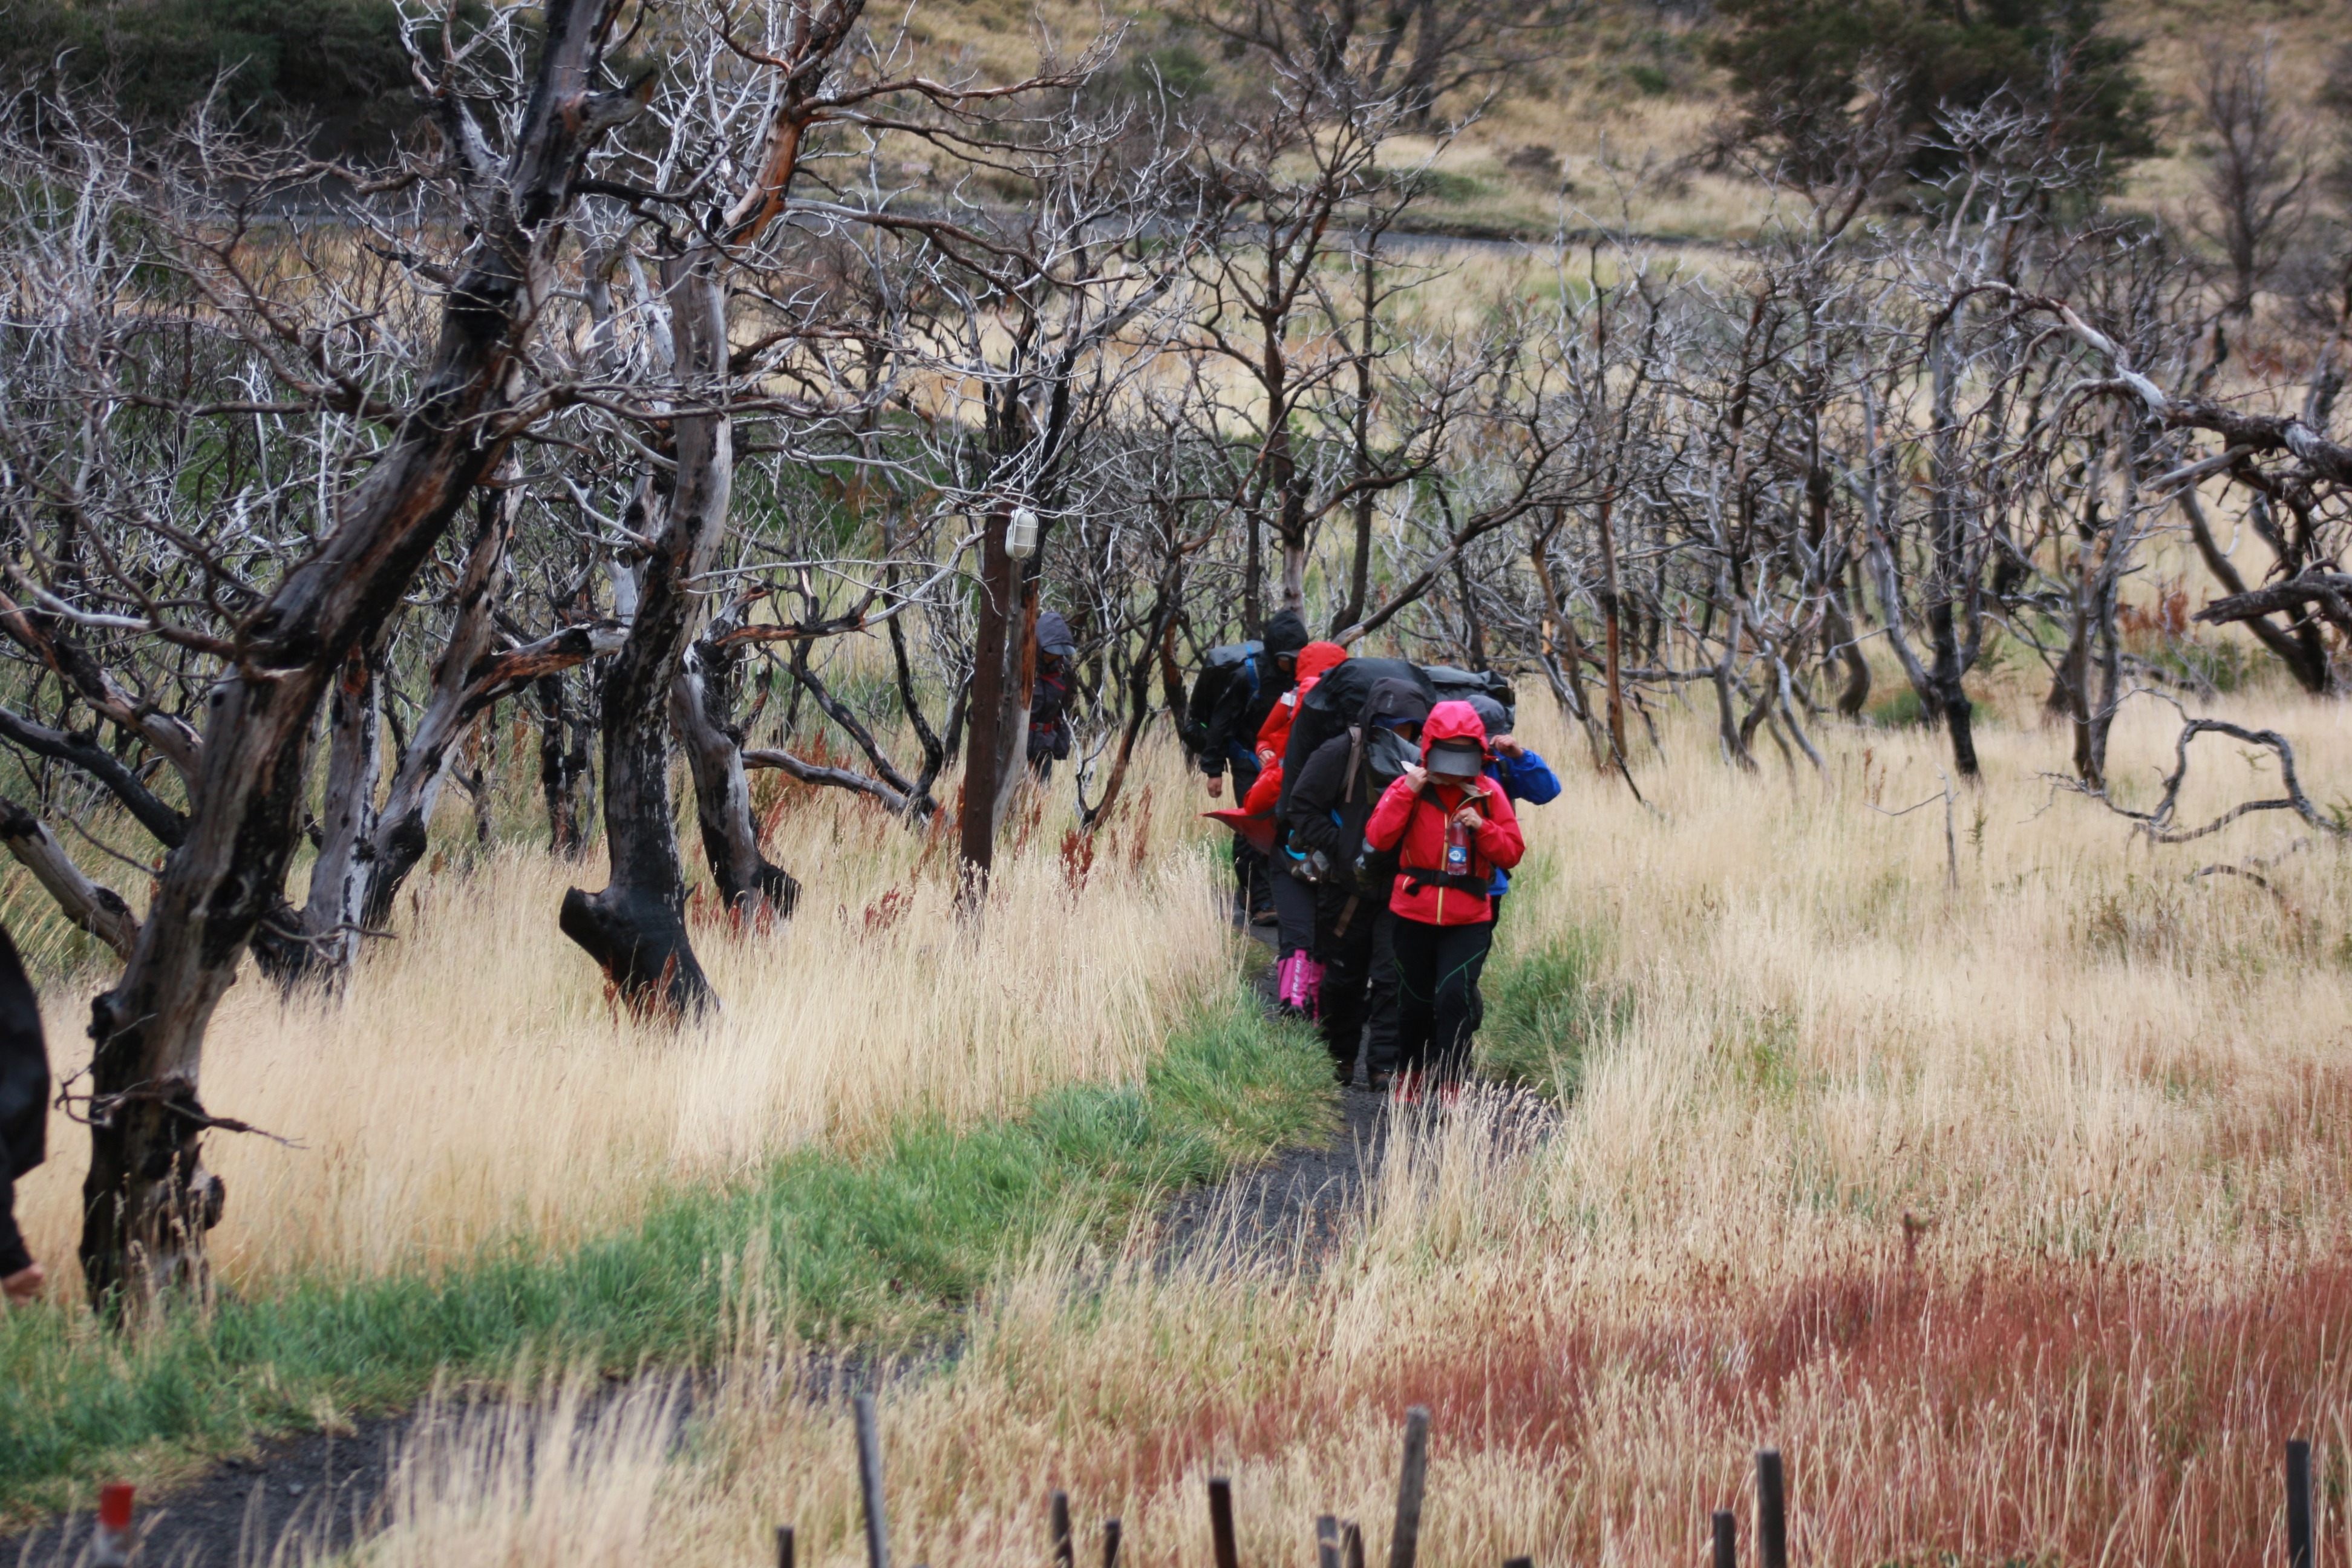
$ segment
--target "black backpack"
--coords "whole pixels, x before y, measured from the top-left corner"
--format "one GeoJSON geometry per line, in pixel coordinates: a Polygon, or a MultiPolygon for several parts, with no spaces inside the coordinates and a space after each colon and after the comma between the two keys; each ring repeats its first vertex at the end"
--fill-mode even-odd
{"type": "Polygon", "coordinates": [[[1259,659],[1264,652],[1263,641],[1252,640],[1213,647],[1203,656],[1202,666],[1194,680],[1179,737],[1187,751],[1198,756],[1206,747],[1209,721],[1222,698],[1237,679],[1246,679],[1254,701],[1259,687],[1259,659]]]}
{"type": "Polygon", "coordinates": [[[1515,689],[1507,678],[1492,671],[1476,672],[1442,665],[1421,667],[1435,691],[1437,700],[1466,700],[1475,696],[1484,696],[1492,699],[1503,709],[1510,724],[1516,726],[1516,707],[1515,689]]]}

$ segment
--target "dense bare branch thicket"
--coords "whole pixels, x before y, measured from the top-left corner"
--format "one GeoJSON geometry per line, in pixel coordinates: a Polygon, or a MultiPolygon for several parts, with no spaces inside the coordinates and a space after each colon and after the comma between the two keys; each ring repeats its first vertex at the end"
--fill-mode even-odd
{"type": "Polygon", "coordinates": [[[2065,91],[1977,91],[1926,114],[1911,89],[1864,84],[1780,156],[1782,219],[1730,259],[1696,269],[1605,238],[1474,272],[1411,234],[1454,89],[1499,59],[1518,20],[1444,5],[1372,14],[1283,4],[1217,13],[1250,84],[1213,101],[1104,84],[1115,37],[1010,82],[956,74],[851,0],[650,6],[565,0],[407,34],[424,140],[373,165],[331,164],[197,116],[166,138],[49,87],[19,98],[0,140],[0,225],[12,259],[0,329],[1,842],[124,968],[94,1006],[85,1270],[101,1300],[191,1283],[225,1194],[202,1165],[204,1028],[247,953],[280,985],[333,985],[394,912],[453,780],[488,832],[504,737],[529,732],[553,854],[604,847],[609,880],[549,911],[632,1008],[677,1016],[720,1005],[695,952],[688,889],[700,878],[750,942],[793,914],[801,885],[762,846],[768,789],[821,785],[956,845],[968,910],[982,919],[999,829],[1024,790],[1069,790],[1082,835],[1117,812],[1136,746],[1207,649],[1297,610],[1349,645],[1508,673],[1547,689],[1612,773],[1662,765],[1655,709],[1700,702],[1731,767],[1822,770],[1822,727],[1909,713],[1947,731],[1958,774],[1977,772],[1969,675],[2007,649],[2040,658],[2084,788],[2105,791],[2111,722],[2136,689],[2208,679],[2129,636],[2130,589],[2159,533],[2183,530],[2227,592],[2200,618],[2242,626],[2312,693],[2337,691],[2352,584],[2339,564],[2352,451],[2328,436],[2352,299],[2331,182],[2306,180],[2275,130],[2263,56],[2233,57],[2209,84],[2211,246],[2100,205],[2113,171],[2048,120],[2065,91]],[[1025,765],[1045,613],[1070,624],[1076,765],[1050,778],[1025,765]],[[2322,328],[2274,392],[2231,353],[2266,307],[2322,328]],[[691,789],[701,873],[677,832],[676,763],[691,789]],[[1873,641],[1908,689],[1874,702],[1873,641]]]}

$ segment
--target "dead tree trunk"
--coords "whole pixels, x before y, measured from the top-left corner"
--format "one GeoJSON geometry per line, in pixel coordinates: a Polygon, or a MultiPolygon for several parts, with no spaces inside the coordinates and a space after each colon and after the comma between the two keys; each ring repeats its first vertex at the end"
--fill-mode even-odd
{"type": "Polygon", "coordinates": [[[447,641],[436,666],[427,706],[401,760],[371,842],[373,874],[362,904],[363,923],[376,927],[387,917],[399,888],[425,853],[429,823],[446,779],[448,760],[479,708],[467,706],[467,679],[489,651],[495,634],[493,612],[507,584],[517,491],[485,490],[478,500],[476,531],[458,579],[447,641]]]}
{"type": "Polygon", "coordinates": [[[969,900],[983,897],[992,865],[1003,762],[1000,721],[1013,672],[1008,668],[1012,626],[1016,624],[1017,564],[1004,552],[1004,528],[1010,509],[1001,506],[992,511],[982,532],[974,662],[969,710],[970,734],[959,811],[960,852],[964,879],[963,897],[969,900]]]}
{"type": "Polygon", "coordinates": [[[1972,733],[1973,706],[1963,684],[1968,664],[1959,642],[1955,603],[1975,592],[1974,573],[1968,561],[1957,459],[1958,435],[1951,327],[1937,334],[1933,376],[1933,430],[1930,447],[1931,526],[1934,560],[1930,574],[1933,589],[1926,607],[1935,660],[1929,674],[1937,711],[1948,728],[1957,773],[1963,778],[1974,778],[1980,773],[1972,733]]]}
{"type": "Polygon", "coordinates": [[[742,752],[742,735],[730,724],[733,650],[705,641],[689,649],[671,692],[671,721],[688,757],[696,792],[698,821],[705,854],[723,900],[746,925],[761,917],[790,918],[801,891],[796,879],[766,859],[760,842],[742,752]]]}
{"type": "Polygon", "coordinates": [[[201,1134],[209,1122],[198,1093],[203,1042],[212,1011],[235,978],[243,946],[280,892],[303,801],[310,718],[350,649],[368,644],[392,615],[457,509],[500,450],[498,417],[510,407],[520,354],[539,311],[573,178],[593,141],[636,110],[634,98],[591,91],[618,0],[549,0],[532,94],[505,168],[481,170],[478,228],[446,296],[436,358],[387,446],[341,502],[330,533],[250,620],[205,701],[204,741],[186,838],[167,861],[124,976],[92,1005],[91,1147],[79,1258],[94,1303],[151,1295],[201,1276],[203,1235],[218,1219],[225,1194],[201,1162],[201,1134]]]}
{"type": "MultiPolygon", "coordinates": [[[[674,420],[676,481],[659,536],[643,568],[628,637],[606,677],[603,714],[604,818],[612,868],[607,887],[594,895],[574,887],[563,895],[561,929],[598,963],[621,995],[635,1008],[680,1015],[698,1011],[716,1001],[685,928],[685,873],[677,846],[667,768],[673,692],[705,606],[701,580],[710,568],[726,522],[733,470],[730,420],[724,413],[700,413],[674,420]]],[[[698,244],[664,267],[679,372],[691,397],[719,396],[728,361],[724,289],[714,248],[698,244]]]]}
{"type": "Polygon", "coordinates": [[[381,767],[382,711],[374,660],[367,650],[355,649],[347,657],[329,700],[329,760],[319,820],[319,851],[303,908],[299,912],[283,904],[256,932],[252,944],[257,961],[269,977],[289,989],[313,979],[333,984],[356,961],[374,853],[375,789],[381,767]]]}
{"type": "Polygon", "coordinates": [[[572,712],[564,676],[560,672],[541,677],[534,685],[541,721],[541,782],[549,816],[551,852],[561,859],[576,860],[585,853],[588,842],[583,796],[591,783],[590,762],[585,738],[589,728],[572,712]]]}

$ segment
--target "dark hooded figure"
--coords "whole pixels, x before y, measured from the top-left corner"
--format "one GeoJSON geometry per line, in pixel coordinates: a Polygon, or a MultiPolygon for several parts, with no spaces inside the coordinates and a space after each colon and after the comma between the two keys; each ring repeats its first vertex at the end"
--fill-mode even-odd
{"type": "Polygon", "coordinates": [[[1039,615],[1035,628],[1037,653],[1030,710],[1030,723],[1026,753],[1029,763],[1041,781],[1050,776],[1053,762],[1069,757],[1074,735],[1067,715],[1077,651],[1067,620],[1060,612],[1044,611],[1039,615]]]}
{"type": "MultiPolygon", "coordinates": [[[[1274,615],[1265,629],[1263,656],[1255,656],[1229,681],[1209,717],[1200,760],[1212,797],[1222,794],[1223,773],[1231,767],[1236,805],[1246,797],[1261,769],[1253,745],[1274,705],[1295,685],[1297,657],[1310,639],[1305,622],[1296,612],[1286,610],[1274,615]]],[[[1272,920],[1270,875],[1265,856],[1236,836],[1234,846],[1237,894],[1250,919],[1272,920]]]]}
{"type": "Polygon", "coordinates": [[[5,930],[0,930],[0,1289],[12,1300],[28,1300],[39,1293],[46,1276],[26,1250],[14,1217],[15,1182],[43,1162],[50,1081],[37,1000],[5,930]]]}
{"type": "Polygon", "coordinates": [[[1351,1083],[1360,1046],[1368,1058],[1368,1080],[1375,1090],[1384,1089],[1396,1063],[1397,983],[1392,950],[1394,920],[1388,909],[1386,873],[1379,865],[1366,868],[1370,885],[1360,885],[1357,866],[1370,810],[1389,784],[1420,761],[1417,737],[1431,705],[1417,686],[1407,680],[1384,678],[1371,685],[1351,727],[1317,748],[1306,758],[1291,794],[1286,822],[1294,846],[1323,854],[1330,869],[1318,888],[1315,956],[1326,965],[1320,991],[1321,1025],[1339,1082],[1351,1083]]]}

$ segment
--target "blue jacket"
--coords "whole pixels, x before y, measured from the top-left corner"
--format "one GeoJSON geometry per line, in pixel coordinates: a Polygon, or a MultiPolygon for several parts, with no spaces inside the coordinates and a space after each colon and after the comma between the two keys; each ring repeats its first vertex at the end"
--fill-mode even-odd
{"type": "MultiPolygon", "coordinates": [[[[1540,805],[1554,800],[1561,792],[1561,784],[1543,757],[1529,749],[1517,759],[1498,755],[1491,760],[1485,770],[1486,776],[1495,782],[1509,800],[1540,805]]],[[[1509,881],[1507,871],[1496,868],[1489,897],[1499,897],[1508,890],[1509,881]]]]}

